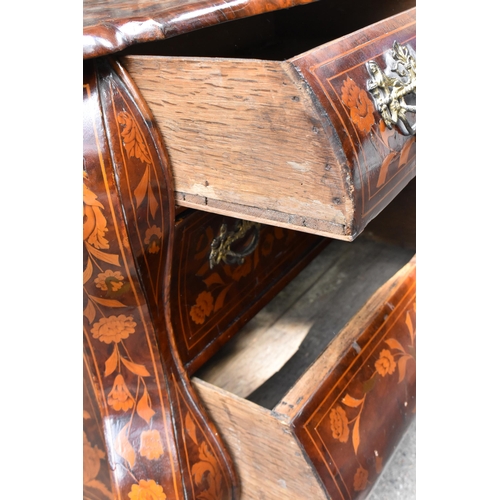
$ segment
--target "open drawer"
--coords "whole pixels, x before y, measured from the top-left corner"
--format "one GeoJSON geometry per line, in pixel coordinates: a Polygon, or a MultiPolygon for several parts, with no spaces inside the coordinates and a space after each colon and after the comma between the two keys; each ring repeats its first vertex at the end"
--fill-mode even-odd
{"type": "Polygon", "coordinates": [[[416,87],[416,10],[412,9],[283,61],[246,58],[195,57],[130,55],[120,58],[151,110],[163,137],[172,167],[177,205],[185,206],[345,240],[353,240],[415,175],[416,137],[415,105],[416,87]]]}
{"type": "Polygon", "coordinates": [[[186,210],[177,217],[175,228],[171,287],[177,292],[172,297],[172,325],[180,358],[188,373],[193,373],[248,321],[260,309],[304,268],[330,241],[326,238],[278,227],[249,222],[195,210],[186,210]]]}
{"type": "Polygon", "coordinates": [[[85,18],[84,56],[88,58],[121,50],[117,55],[147,103],[160,130],[171,163],[178,205],[346,240],[354,239],[415,175],[416,133],[416,11],[414,1],[393,1],[378,5],[362,1],[350,5],[339,1],[299,2],[250,2],[194,3],[167,0],[159,3],[146,3],[115,12],[112,3],[105,7],[89,0],[85,18]]]}
{"type": "MultiPolygon", "coordinates": [[[[324,290],[338,292],[325,306],[330,310],[348,306],[345,318],[299,371],[293,370],[295,378],[267,404],[258,396],[273,380],[270,367],[281,372],[308,331],[291,322],[278,332],[267,356],[253,356],[245,374],[254,377],[245,394],[213,378],[224,372],[226,380],[246,384],[230,365],[238,359],[234,341],[246,343],[246,329],[232,336],[265,302],[261,292],[270,296],[319,248],[312,240],[337,239],[328,248],[351,256],[375,235],[370,230],[382,217],[385,234],[398,238],[403,234],[393,207],[398,195],[415,176],[416,14],[413,1],[387,2],[377,10],[372,2],[228,0],[84,1],[83,169],[84,217],[83,248],[85,396],[89,410],[84,412],[85,488],[91,498],[133,498],[234,500],[242,498],[362,498],[366,495],[414,413],[414,262],[407,248],[402,260],[388,259],[397,266],[370,289],[360,273],[357,292],[348,296],[339,261],[339,275],[324,283],[324,290]],[[211,325],[214,336],[194,349],[177,341],[182,329],[175,321],[175,304],[201,322],[196,299],[203,292],[189,290],[188,262],[176,262],[186,232],[177,222],[195,210],[213,213],[195,216],[224,220],[231,217],[266,225],[270,235],[301,232],[303,247],[288,245],[288,270],[274,261],[235,301],[245,306],[211,325]],[[229,337],[233,337],[216,356],[193,374],[229,337]],[[185,290],[194,293],[194,304],[181,294],[185,290]],[[229,365],[220,361],[231,351],[229,365]]],[[[374,251],[356,257],[357,272],[384,268],[374,251]]],[[[254,321],[263,321],[262,333],[270,333],[265,324],[270,305],[254,321]]],[[[208,223],[191,231],[207,231],[208,223]]],[[[249,342],[262,350],[265,342],[249,342]]]]}
{"type": "Polygon", "coordinates": [[[384,238],[374,238],[370,228],[352,244],[334,242],[305,270],[206,365],[195,374],[194,384],[229,449],[241,481],[243,499],[359,499],[367,497],[415,415],[416,368],[415,281],[415,258],[411,247],[404,248],[384,238]]]}

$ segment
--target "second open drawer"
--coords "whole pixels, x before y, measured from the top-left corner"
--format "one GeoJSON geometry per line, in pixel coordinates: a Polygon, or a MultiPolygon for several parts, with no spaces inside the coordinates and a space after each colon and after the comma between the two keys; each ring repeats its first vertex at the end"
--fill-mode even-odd
{"type": "MultiPolygon", "coordinates": [[[[191,57],[145,55],[149,45],[140,45],[141,55],[122,56],[121,61],[150,107],[164,140],[171,163],[178,205],[346,240],[353,240],[415,175],[416,135],[416,9],[411,9],[283,61],[247,58],[191,57]]],[[[198,42],[203,45],[203,34],[201,29],[198,42]]],[[[174,48],[181,51],[182,43],[174,48]]]]}

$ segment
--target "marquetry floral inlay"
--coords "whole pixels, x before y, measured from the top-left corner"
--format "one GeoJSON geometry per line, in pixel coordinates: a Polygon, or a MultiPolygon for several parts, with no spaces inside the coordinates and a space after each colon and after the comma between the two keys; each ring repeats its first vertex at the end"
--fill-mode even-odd
{"type": "MultiPolygon", "coordinates": [[[[403,317],[409,340],[405,348],[400,340],[393,338],[386,338],[383,342],[383,348],[379,348],[370,359],[374,359],[372,366],[366,363],[366,367],[373,366],[370,376],[366,380],[357,381],[349,386],[340,401],[343,407],[337,403],[328,412],[331,436],[340,443],[347,443],[351,441],[356,459],[361,442],[361,424],[364,408],[377,384],[386,379],[398,374],[397,385],[405,380],[407,364],[410,360],[415,361],[415,330],[409,309],[403,317]],[[350,395],[355,393],[357,397],[350,395]]],[[[369,483],[369,471],[360,464],[353,479],[353,485],[354,491],[363,491],[369,483]]],[[[375,452],[375,473],[380,473],[382,466],[382,458],[375,452]]]]}
{"type": "Polygon", "coordinates": [[[341,406],[337,406],[331,410],[330,415],[331,428],[333,437],[341,442],[347,442],[349,435],[349,429],[347,416],[345,411],[341,406]]]}
{"type": "Polygon", "coordinates": [[[195,483],[199,491],[196,495],[196,500],[220,500],[223,496],[223,479],[220,468],[215,456],[210,450],[206,441],[199,439],[196,425],[189,412],[187,413],[184,424],[187,434],[196,445],[198,452],[198,459],[192,466],[191,473],[195,483]]]}
{"type": "Polygon", "coordinates": [[[124,278],[119,271],[113,271],[109,269],[102,273],[99,273],[94,281],[95,285],[102,290],[111,292],[115,292],[122,288],[124,278]]]}
{"type": "MultiPolygon", "coordinates": [[[[101,459],[106,463],[106,453],[98,446],[91,443],[88,438],[87,433],[83,430],[83,485],[84,489],[83,496],[84,500],[96,498],[106,498],[111,500],[113,498],[111,493],[106,486],[98,477],[101,467],[101,459]]],[[[84,410],[83,418],[87,420],[91,418],[88,412],[84,410]]]]}
{"type": "Polygon", "coordinates": [[[354,476],[354,484],[353,486],[355,491],[361,491],[365,489],[368,483],[368,481],[369,475],[367,470],[360,466],[357,470],[354,476]]]}
{"type": "Polygon", "coordinates": [[[157,429],[151,430],[146,430],[141,433],[140,444],[140,454],[150,460],[154,460],[157,459],[163,455],[164,451],[160,434],[157,429]]]}
{"type": "MultiPolygon", "coordinates": [[[[126,304],[135,299],[126,298],[131,291],[130,282],[125,278],[120,255],[112,252],[109,242],[103,236],[109,229],[104,205],[85,183],[90,179],[84,173],[84,245],[88,252],[87,261],[83,275],[84,292],[88,302],[83,313],[89,324],[92,339],[109,347],[102,368],[108,408],[127,416],[124,425],[115,435],[113,448],[125,461],[132,470],[136,464],[137,450],[129,439],[130,430],[133,424],[135,429],[141,429],[141,421],[149,426],[143,431],[138,449],[140,455],[148,460],[155,460],[164,453],[159,431],[151,429],[151,419],[155,416],[146,378],[151,376],[148,368],[143,364],[136,362],[133,357],[133,351],[127,348],[126,341],[137,334],[138,322],[126,304]],[[129,314],[120,313],[121,309],[129,314]]],[[[155,498],[164,498],[153,484],[140,481],[133,493],[136,498],[146,499],[155,498]]],[[[157,230],[153,228],[150,237],[157,236],[157,230]]],[[[139,155],[138,148],[132,150],[139,155]]]]}
{"type": "MultiPolygon", "coordinates": [[[[109,243],[104,234],[108,231],[106,220],[102,213],[103,205],[97,200],[97,196],[83,183],[83,240],[96,249],[109,249],[109,243]]],[[[86,172],[83,172],[84,179],[88,178],[86,172]]]]}
{"type": "Polygon", "coordinates": [[[102,317],[98,322],[94,324],[91,330],[94,338],[98,339],[102,342],[109,344],[112,342],[119,342],[135,332],[136,322],[134,321],[132,316],[126,316],[122,314],[118,316],[113,315],[109,317],[102,317]]]}
{"type": "Polygon", "coordinates": [[[193,477],[197,486],[205,489],[196,496],[197,500],[220,500],[222,497],[222,477],[219,466],[214,456],[210,451],[206,442],[203,441],[198,450],[199,462],[193,465],[192,470],[193,477]]]}
{"type": "Polygon", "coordinates": [[[122,375],[118,374],[115,378],[112,390],[109,392],[107,400],[109,405],[115,410],[118,411],[122,410],[126,411],[130,409],[135,405],[135,401],[126,384],[122,375]]]}
{"type": "MultiPolygon", "coordinates": [[[[144,137],[134,117],[126,111],[121,111],[116,118],[123,127],[121,134],[125,149],[129,158],[138,158],[145,166],[144,171],[140,181],[133,191],[136,203],[136,207],[139,207],[146,198],[149,213],[153,219],[155,219],[159,204],[154,193],[153,184],[152,160],[144,137]]],[[[155,227],[149,221],[146,221],[149,228],[155,227]]]]}
{"type": "Polygon", "coordinates": [[[133,117],[129,113],[122,111],[118,113],[117,118],[118,122],[123,126],[122,135],[124,145],[129,157],[135,157],[146,163],[151,163],[151,157],[148,150],[143,136],[133,117]]]}
{"type": "Polygon", "coordinates": [[[96,478],[99,472],[100,466],[100,460],[104,459],[106,455],[97,445],[93,446],[89,441],[85,432],[83,432],[83,480],[84,484],[88,484],[88,483],[96,478]]]}
{"type": "Polygon", "coordinates": [[[378,373],[383,377],[388,374],[390,375],[394,372],[396,368],[396,364],[393,356],[389,350],[385,349],[379,353],[379,359],[375,363],[375,367],[378,373]]]}
{"type": "Polygon", "coordinates": [[[193,321],[198,324],[202,324],[205,322],[205,318],[211,314],[213,310],[214,306],[214,302],[213,297],[211,293],[206,291],[202,291],[197,297],[196,304],[191,307],[190,311],[190,315],[193,321]]]}
{"type": "Polygon", "coordinates": [[[132,500],[166,500],[166,495],[163,490],[162,486],[158,484],[152,479],[146,480],[141,479],[137,484],[132,485],[131,491],[129,492],[128,497],[132,500]]]}
{"type": "Polygon", "coordinates": [[[148,252],[151,253],[158,253],[160,249],[160,240],[162,236],[162,232],[161,232],[160,228],[154,225],[147,229],[145,235],[144,242],[147,246],[148,252]]]}

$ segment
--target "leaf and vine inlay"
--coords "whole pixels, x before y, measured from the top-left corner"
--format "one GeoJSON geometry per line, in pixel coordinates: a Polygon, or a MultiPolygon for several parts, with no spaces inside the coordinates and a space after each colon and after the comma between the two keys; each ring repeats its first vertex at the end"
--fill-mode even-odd
{"type": "MultiPolygon", "coordinates": [[[[83,239],[87,246],[90,246],[96,250],[109,248],[109,243],[104,234],[108,231],[107,222],[101,211],[105,208],[97,199],[97,195],[90,190],[84,182],[83,187],[83,239]]],[[[84,170],[83,174],[84,180],[89,178],[87,174],[84,170]]]]}
{"type": "MultiPolygon", "coordinates": [[[[399,374],[398,379],[398,383],[403,382],[406,372],[406,364],[410,359],[414,359],[415,351],[414,346],[415,332],[409,310],[405,317],[405,323],[410,335],[409,353],[405,350],[399,341],[393,338],[386,339],[384,342],[390,349],[381,349],[374,364],[374,370],[372,376],[362,384],[364,394],[361,399],[353,397],[346,393],[342,400],[343,405],[352,408],[360,408],[354,419],[347,421],[347,417],[343,422],[346,425],[354,422],[351,436],[353,447],[356,454],[358,451],[360,440],[360,423],[363,409],[367,396],[373,389],[379,377],[383,378],[394,374],[398,370],[399,374]]],[[[338,407],[331,410],[331,418],[332,420],[341,408],[338,407]]],[[[332,437],[339,439],[334,431],[332,437]]]]}
{"type": "MultiPolygon", "coordinates": [[[[129,414],[128,421],[117,434],[114,445],[115,451],[133,468],[136,462],[136,450],[129,440],[129,434],[133,421],[141,419],[147,426],[155,414],[146,381],[151,375],[145,365],[136,362],[126,344],[127,339],[136,334],[138,323],[133,314],[114,313],[118,309],[130,310],[125,303],[116,298],[122,296],[124,300],[131,287],[125,278],[118,254],[111,253],[109,243],[104,237],[108,230],[104,206],[85,183],[89,177],[84,172],[84,243],[88,253],[87,263],[83,275],[84,292],[87,302],[83,315],[89,321],[91,337],[99,342],[110,346],[110,350],[102,368],[104,377],[113,377],[113,382],[106,395],[106,402],[109,408],[116,412],[129,414]],[[119,269],[110,269],[107,265],[112,265],[119,269]]],[[[142,431],[139,454],[149,460],[153,460],[164,454],[160,436],[157,430],[146,429],[142,431]]],[[[134,426],[140,428],[140,424],[135,421],[134,426]]],[[[146,490],[139,495],[146,495],[146,490]]]]}
{"type": "MultiPolygon", "coordinates": [[[[121,133],[124,146],[129,159],[136,158],[145,164],[144,172],[140,181],[134,190],[134,195],[137,208],[141,205],[145,198],[147,198],[147,204],[151,217],[155,219],[159,204],[154,194],[152,183],[151,173],[152,160],[145,140],[141,131],[134,118],[127,111],[121,111],[117,116],[118,123],[124,127],[121,133]]],[[[148,222],[148,228],[155,227],[148,222]]]]}
{"type": "Polygon", "coordinates": [[[354,491],[362,491],[366,489],[368,482],[369,474],[367,470],[360,466],[357,470],[354,476],[354,491]]]}
{"type": "MultiPolygon", "coordinates": [[[[416,333],[411,314],[415,312],[415,301],[411,306],[414,310],[403,309],[403,313],[397,321],[400,326],[395,329],[398,333],[398,339],[393,337],[385,338],[373,352],[364,364],[368,372],[368,378],[356,379],[355,383],[348,386],[340,399],[340,403],[333,404],[328,410],[330,436],[339,443],[351,445],[358,466],[352,478],[352,489],[357,492],[365,490],[371,482],[369,470],[372,465],[378,475],[382,471],[383,457],[379,455],[376,448],[373,452],[375,456],[371,463],[366,461],[366,449],[358,456],[363,437],[362,428],[364,409],[369,406],[372,408],[369,412],[373,410],[373,402],[380,398],[380,394],[389,395],[388,389],[403,382],[407,374],[407,365],[410,360],[415,361],[415,337],[416,333]],[[379,384],[383,384],[381,390],[373,391],[379,384]],[[397,381],[391,378],[397,376],[397,381]],[[406,329],[407,334],[402,335],[406,329]]],[[[372,424],[367,421],[367,429],[372,424]]]]}

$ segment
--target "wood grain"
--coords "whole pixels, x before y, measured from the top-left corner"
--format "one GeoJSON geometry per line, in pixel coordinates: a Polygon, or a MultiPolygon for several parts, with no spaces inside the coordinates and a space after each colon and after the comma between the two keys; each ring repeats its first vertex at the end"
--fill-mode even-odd
{"type": "Polygon", "coordinates": [[[233,459],[242,485],[241,500],[303,500],[307,499],[326,500],[326,496],[313,470],[288,425],[279,421],[271,412],[209,384],[198,378],[193,378],[193,384],[204,404],[210,416],[218,425],[221,430],[221,435],[233,459]]]}

